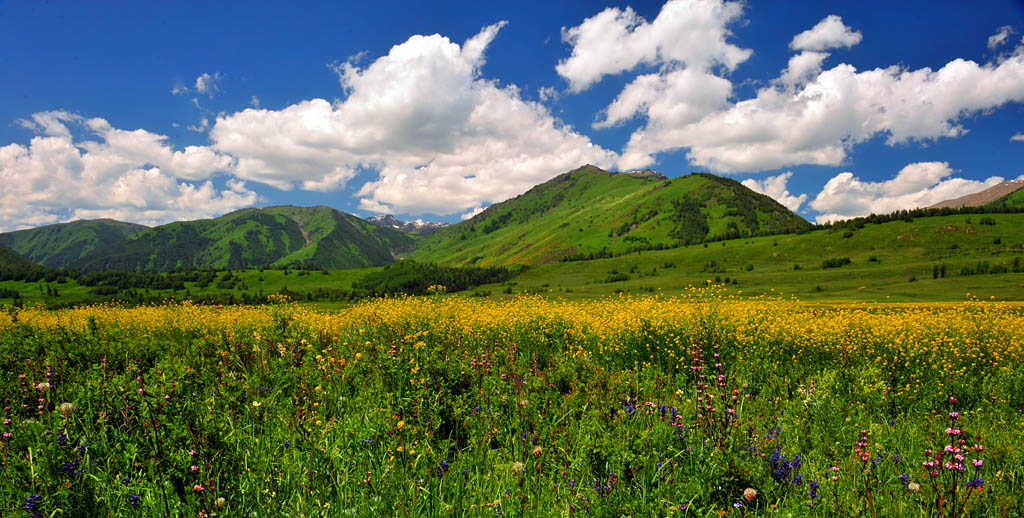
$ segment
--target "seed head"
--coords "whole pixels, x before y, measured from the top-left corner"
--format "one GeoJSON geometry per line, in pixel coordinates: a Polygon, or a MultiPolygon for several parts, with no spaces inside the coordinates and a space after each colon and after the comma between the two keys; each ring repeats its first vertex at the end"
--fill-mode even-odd
{"type": "Polygon", "coordinates": [[[757,495],[757,491],[752,488],[748,488],[743,491],[743,497],[748,503],[754,501],[757,495]]]}

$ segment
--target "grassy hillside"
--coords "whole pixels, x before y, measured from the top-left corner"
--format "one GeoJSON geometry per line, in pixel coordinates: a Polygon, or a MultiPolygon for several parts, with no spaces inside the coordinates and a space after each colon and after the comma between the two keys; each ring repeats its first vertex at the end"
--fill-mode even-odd
{"type": "MultiPolygon", "coordinates": [[[[525,293],[538,293],[560,298],[587,298],[625,292],[676,294],[709,282],[727,285],[730,293],[751,297],[764,293],[791,294],[808,301],[954,301],[972,297],[1024,301],[1024,214],[990,214],[942,216],[866,225],[859,230],[837,229],[724,241],[665,250],[642,251],[618,257],[588,261],[560,262],[530,268],[506,282],[472,288],[466,294],[499,298],[525,293]]],[[[252,270],[209,274],[207,281],[188,281],[174,288],[136,290],[143,297],[207,298],[211,296],[257,297],[283,291],[317,295],[311,300],[348,300],[343,292],[356,289],[382,267],[323,272],[309,271],[252,270]]],[[[95,288],[79,285],[72,278],[64,282],[0,281],[0,292],[18,292],[25,303],[39,302],[54,305],[72,305],[96,301],[95,288]]],[[[423,282],[444,284],[443,280],[427,279],[423,282]]],[[[0,298],[0,305],[13,301],[0,298]]],[[[126,299],[124,291],[115,297],[126,299]]]]}
{"type": "Polygon", "coordinates": [[[84,270],[163,271],[208,267],[239,269],[258,265],[314,263],[330,269],[355,268],[388,264],[394,261],[394,257],[412,249],[415,238],[407,233],[376,226],[358,218],[324,206],[306,208],[302,207],[283,206],[258,209],[243,209],[215,219],[177,222],[148,229],[110,248],[96,251],[72,263],[72,267],[84,270]]]}
{"type": "Polygon", "coordinates": [[[989,203],[988,206],[999,207],[1005,206],[1006,207],[1015,207],[1024,208],[1024,189],[1020,189],[998,200],[989,203]]]}
{"type": "Polygon", "coordinates": [[[33,266],[33,262],[22,256],[12,249],[0,244],[0,269],[9,268],[21,268],[33,266]]]}
{"type": "Polygon", "coordinates": [[[649,171],[637,174],[610,173],[592,166],[586,166],[557,177],[515,198],[494,205],[469,220],[440,230],[425,238],[410,257],[420,261],[447,264],[507,265],[512,264],[546,264],[568,258],[583,258],[618,255],[632,251],[676,247],[685,244],[747,236],[806,230],[811,225],[770,198],[753,192],[737,182],[707,174],[696,174],[670,179],[649,171]]]}
{"type": "Polygon", "coordinates": [[[936,301],[963,300],[967,295],[1002,300],[1024,300],[1024,214],[989,214],[933,217],[868,225],[856,231],[841,229],[734,240],[658,251],[645,251],[619,257],[581,262],[553,263],[529,269],[508,283],[481,287],[479,291],[498,297],[509,293],[538,292],[566,298],[584,298],[621,292],[682,293],[690,285],[702,285],[709,281],[729,285],[731,292],[749,296],[775,292],[793,294],[804,300],[936,301]],[[824,267],[829,259],[835,267],[824,267]]]}
{"type": "Polygon", "coordinates": [[[77,221],[52,225],[0,234],[0,244],[7,246],[24,256],[41,265],[53,268],[63,268],[91,252],[110,247],[147,228],[141,225],[108,219],[77,221]]]}

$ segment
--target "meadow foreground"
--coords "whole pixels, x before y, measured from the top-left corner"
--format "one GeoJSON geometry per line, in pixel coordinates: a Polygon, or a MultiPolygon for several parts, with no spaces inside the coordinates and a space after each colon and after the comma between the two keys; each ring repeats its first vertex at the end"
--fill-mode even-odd
{"type": "Polygon", "coordinates": [[[712,288],[677,297],[619,297],[569,302],[529,296],[497,301],[441,296],[371,300],[335,314],[282,301],[261,307],[219,307],[185,304],[132,308],[103,306],[54,311],[23,309],[0,313],[0,418],[0,514],[7,516],[256,516],[1020,516],[1024,510],[1024,372],[1024,316],[1019,307],[983,302],[892,307],[859,305],[838,309],[773,298],[738,299],[712,288]]]}

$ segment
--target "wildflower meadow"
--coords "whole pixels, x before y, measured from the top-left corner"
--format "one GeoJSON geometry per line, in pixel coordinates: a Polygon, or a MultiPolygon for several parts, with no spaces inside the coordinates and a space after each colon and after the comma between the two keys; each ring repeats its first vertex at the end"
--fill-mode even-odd
{"type": "Polygon", "coordinates": [[[745,516],[996,517],[1024,515],[1024,315],[1020,306],[978,301],[929,305],[814,305],[777,297],[736,298],[712,286],[675,297],[625,296],[573,302],[527,295],[498,301],[449,295],[375,299],[331,313],[278,298],[263,306],[203,306],[184,303],[130,308],[108,305],[50,311],[38,308],[6,309],[0,316],[0,516],[745,516]]]}

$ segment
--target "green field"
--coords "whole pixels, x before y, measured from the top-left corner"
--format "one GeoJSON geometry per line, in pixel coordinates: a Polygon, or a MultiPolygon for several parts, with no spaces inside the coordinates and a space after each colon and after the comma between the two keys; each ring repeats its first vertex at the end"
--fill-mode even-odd
{"type": "Polygon", "coordinates": [[[750,295],[781,293],[796,295],[803,300],[940,301],[963,300],[969,296],[1002,300],[1024,300],[1024,216],[1018,214],[988,215],[995,225],[978,225],[979,216],[943,216],[872,225],[853,231],[835,230],[734,240],[660,251],[646,251],[613,258],[582,262],[554,263],[530,269],[503,286],[485,286],[480,289],[496,294],[510,289],[514,292],[546,292],[569,298],[590,297],[619,292],[644,292],[681,293],[690,285],[702,285],[708,282],[729,284],[732,289],[750,295]],[[823,260],[848,257],[851,264],[836,268],[822,268],[823,260]]]}
{"type": "MultiPolygon", "coordinates": [[[[605,259],[550,263],[532,267],[505,283],[477,287],[468,293],[495,298],[524,293],[535,293],[567,298],[586,298],[625,292],[677,294],[706,283],[725,284],[734,293],[752,296],[769,293],[798,295],[802,300],[925,301],[958,301],[971,297],[1000,300],[1024,300],[1024,214],[993,214],[930,217],[868,225],[856,230],[835,229],[724,241],[663,250],[648,250],[605,259]],[[850,264],[824,269],[824,260],[848,258],[850,264]]],[[[103,300],[131,301],[134,294],[154,299],[173,298],[179,300],[228,295],[256,298],[285,290],[302,294],[322,290],[349,291],[357,281],[384,267],[345,270],[233,270],[222,283],[225,272],[217,272],[217,280],[204,285],[186,281],[179,290],[136,290],[101,296],[69,279],[68,283],[0,281],[0,290],[7,290],[0,304],[13,302],[12,292],[17,292],[25,303],[71,306],[103,300]]],[[[339,298],[325,295],[316,299],[325,303],[339,298]]]]}
{"type": "Polygon", "coordinates": [[[0,513],[4,516],[555,516],[1004,517],[1024,513],[1024,379],[1018,366],[1024,359],[1024,318],[1018,306],[986,302],[838,310],[773,298],[731,299],[714,290],[698,290],[684,298],[618,297],[569,303],[524,296],[506,301],[441,296],[371,300],[331,315],[293,304],[229,308],[183,305],[127,309],[109,306],[57,311],[28,309],[0,312],[0,447],[0,513]]]}

